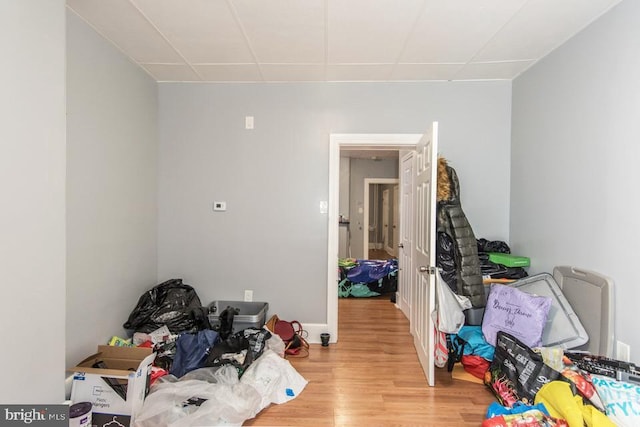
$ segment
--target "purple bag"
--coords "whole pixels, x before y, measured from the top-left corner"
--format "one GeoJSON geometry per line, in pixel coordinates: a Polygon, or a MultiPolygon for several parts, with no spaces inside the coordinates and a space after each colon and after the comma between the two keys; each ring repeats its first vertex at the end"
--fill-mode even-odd
{"type": "Polygon", "coordinates": [[[482,323],[482,331],[487,342],[495,347],[497,331],[504,331],[516,337],[529,347],[539,347],[542,343],[542,336],[552,302],[551,297],[537,296],[529,294],[512,287],[498,284],[492,284],[488,298],[482,323]]]}

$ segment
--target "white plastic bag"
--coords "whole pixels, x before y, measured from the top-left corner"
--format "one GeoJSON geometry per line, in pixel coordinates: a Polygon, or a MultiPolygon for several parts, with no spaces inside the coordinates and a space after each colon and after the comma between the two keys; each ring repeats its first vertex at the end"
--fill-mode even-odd
{"type": "Polygon", "coordinates": [[[177,427],[242,425],[244,421],[255,416],[260,410],[261,396],[254,387],[240,382],[237,376],[237,371],[231,364],[215,370],[202,369],[191,377],[207,378],[207,380],[195,379],[182,380],[174,382],[168,381],[155,385],[145,401],[142,409],[135,421],[135,427],[156,427],[160,426],[177,427]],[[203,402],[199,405],[192,403],[194,399],[203,402]]]}
{"type": "MultiPolygon", "coordinates": [[[[280,356],[280,357],[284,357],[285,351],[285,344],[279,335],[273,332],[269,331],[271,332],[271,336],[265,343],[265,350],[271,350],[280,356]]],[[[265,326],[263,327],[268,330],[270,330],[265,326]]]]}
{"type": "Polygon", "coordinates": [[[272,403],[281,404],[293,399],[299,395],[308,383],[306,379],[299,374],[292,366],[289,361],[283,358],[271,350],[265,350],[261,357],[254,362],[244,373],[240,381],[255,388],[262,397],[260,410],[272,403]]]}
{"type": "Polygon", "coordinates": [[[241,426],[245,420],[252,418],[259,412],[271,403],[284,403],[298,396],[306,386],[307,382],[290,363],[268,348],[249,367],[239,380],[236,368],[230,365],[203,368],[192,371],[180,379],[168,375],[165,381],[157,381],[146,399],[141,412],[135,420],[135,427],[157,427],[162,426],[175,427],[212,426],[241,426]]]}
{"type": "Polygon", "coordinates": [[[456,334],[464,324],[465,318],[463,310],[473,307],[468,297],[455,294],[450,288],[441,276],[439,269],[436,269],[436,278],[435,282],[436,290],[436,310],[431,314],[437,329],[441,332],[452,334],[456,334]]]}

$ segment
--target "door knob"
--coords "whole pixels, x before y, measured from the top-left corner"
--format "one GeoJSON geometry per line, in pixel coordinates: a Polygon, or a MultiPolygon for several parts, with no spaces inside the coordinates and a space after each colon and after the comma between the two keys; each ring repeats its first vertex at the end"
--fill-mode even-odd
{"type": "Polygon", "coordinates": [[[404,246],[401,242],[398,246],[400,248],[404,248],[404,246]]]}
{"type": "Polygon", "coordinates": [[[425,273],[423,272],[428,272],[429,270],[429,268],[425,266],[420,266],[419,269],[419,271],[425,273]]]}

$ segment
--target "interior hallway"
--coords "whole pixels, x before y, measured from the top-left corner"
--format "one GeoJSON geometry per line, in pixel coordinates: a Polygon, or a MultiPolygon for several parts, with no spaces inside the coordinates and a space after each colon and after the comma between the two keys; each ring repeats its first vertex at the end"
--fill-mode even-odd
{"type": "Polygon", "coordinates": [[[368,259],[373,260],[386,260],[395,258],[395,257],[387,252],[383,249],[369,249],[368,259]]]}

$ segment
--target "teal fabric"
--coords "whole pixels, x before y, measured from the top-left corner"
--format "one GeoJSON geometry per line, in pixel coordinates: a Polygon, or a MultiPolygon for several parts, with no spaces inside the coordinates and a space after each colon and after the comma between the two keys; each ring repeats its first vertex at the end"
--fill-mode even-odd
{"type": "Polygon", "coordinates": [[[343,298],[351,296],[356,297],[368,297],[377,296],[381,294],[370,290],[366,284],[358,283],[353,284],[349,283],[348,279],[344,279],[339,283],[338,287],[338,296],[343,298]]]}
{"type": "Polygon", "coordinates": [[[465,325],[460,330],[457,335],[467,343],[464,347],[463,355],[477,355],[487,360],[492,361],[494,357],[495,348],[486,341],[482,332],[481,326],[471,326],[465,325]]]}

